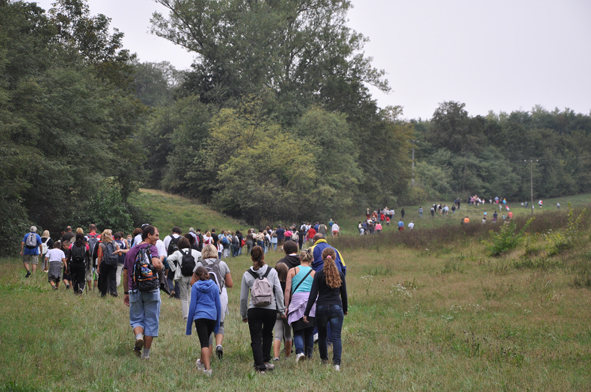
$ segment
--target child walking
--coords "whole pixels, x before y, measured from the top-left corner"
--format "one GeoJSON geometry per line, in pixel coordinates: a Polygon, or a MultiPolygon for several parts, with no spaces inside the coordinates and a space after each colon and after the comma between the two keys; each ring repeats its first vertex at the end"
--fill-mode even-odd
{"type": "MultiPolygon", "coordinates": [[[[65,264],[66,258],[65,254],[61,248],[61,242],[57,240],[54,244],[54,248],[48,251],[45,256],[45,262],[49,262],[48,281],[52,287],[53,290],[58,290],[59,288],[60,277],[62,270],[62,265],[65,264]]],[[[68,268],[66,263],[64,272],[67,273],[68,268]]]]}
{"type": "Polygon", "coordinates": [[[195,271],[194,276],[198,279],[191,289],[191,301],[188,316],[186,330],[186,335],[191,335],[193,321],[199,338],[201,349],[201,355],[196,364],[198,371],[203,371],[205,375],[209,376],[213,375],[210,363],[210,355],[209,338],[212,333],[218,334],[222,312],[218,285],[215,282],[209,279],[209,273],[204,267],[200,266],[195,271]]]}

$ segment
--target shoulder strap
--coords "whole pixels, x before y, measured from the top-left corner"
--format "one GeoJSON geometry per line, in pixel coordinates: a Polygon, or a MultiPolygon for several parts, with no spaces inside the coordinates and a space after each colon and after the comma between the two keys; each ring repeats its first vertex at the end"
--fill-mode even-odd
{"type": "Polygon", "coordinates": [[[253,271],[249,268],[246,272],[250,273],[250,275],[252,275],[254,279],[256,279],[260,278],[258,274],[253,271]]]}
{"type": "Polygon", "coordinates": [[[292,294],[296,294],[295,293],[299,287],[306,279],[311,273],[312,272],[312,268],[310,268],[309,272],[305,275],[303,279],[301,280],[293,291],[292,294]]]}
{"type": "Polygon", "coordinates": [[[269,275],[271,268],[272,267],[268,267],[266,273],[263,275],[261,279],[265,278],[269,275]]]}

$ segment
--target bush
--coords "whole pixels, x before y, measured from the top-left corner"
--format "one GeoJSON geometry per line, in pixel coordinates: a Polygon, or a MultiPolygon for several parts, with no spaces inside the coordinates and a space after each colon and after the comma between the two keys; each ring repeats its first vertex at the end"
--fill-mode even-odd
{"type": "Polygon", "coordinates": [[[490,256],[497,256],[504,252],[514,249],[522,240],[525,234],[527,228],[535,218],[531,217],[516,235],[515,233],[516,225],[514,221],[507,224],[504,224],[498,232],[490,231],[490,241],[486,249],[490,256]]]}
{"type": "Polygon", "coordinates": [[[579,242],[583,233],[580,229],[583,219],[587,211],[585,207],[575,219],[574,215],[574,211],[569,202],[568,206],[569,210],[568,215],[568,219],[565,227],[554,231],[551,228],[544,237],[548,243],[546,250],[549,257],[560,253],[564,250],[570,248],[579,242]]]}
{"type": "Polygon", "coordinates": [[[2,211],[2,217],[0,220],[0,257],[17,255],[20,249],[20,245],[25,234],[29,232],[31,223],[30,223],[26,209],[19,202],[7,202],[6,200],[0,199],[0,208],[2,211]]]}

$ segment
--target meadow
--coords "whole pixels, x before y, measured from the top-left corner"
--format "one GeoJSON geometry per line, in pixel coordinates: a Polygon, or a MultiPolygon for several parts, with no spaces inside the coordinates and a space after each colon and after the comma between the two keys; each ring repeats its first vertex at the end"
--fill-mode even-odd
{"type": "MultiPolygon", "coordinates": [[[[227,259],[236,287],[229,289],[230,313],[226,319],[225,359],[212,361],[213,377],[205,378],[195,370],[195,361],[198,355],[198,338],[186,335],[179,301],[163,296],[159,336],[154,342],[150,362],[142,362],[132,354],[133,337],[129,326],[128,309],[119,298],[102,298],[95,292],[76,297],[62,287],[58,292],[52,292],[42,271],[26,279],[19,258],[2,259],[0,263],[0,289],[3,299],[0,315],[0,389],[17,391],[40,390],[160,391],[167,390],[312,390],[317,391],[426,390],[446,391],[469,390],[536,390],[555,391],[588,390],[591,380],[591,255],[588,219],[583,221],[583,232],[577,244],[551,257],[544,253],[545,239],[541,236],[498,257],[488,256],[481,232],[447,240],[437,240],[436,233],[460,230],[459,219],[445,231],[438,228],[448,217],[437,217],[425,230],[433,239],[434,247],[411,246],[383,241],[370,248],[346,242],[351,236],[328,240],[341,248],[348,269],[347,280],[350,307],[344,323],[342,368],[340,373],[320,363],[316,349],[313,360],[295,365],[293,357],[286,359],[283,353],[275,371],[260,376],[253,373],[248,327],[240,319],[238,307],[241,276],[251,263],[246,256],[227,259]]],[[[153,214],[155,224],[178,222],[177,212],[184,217],[196,207],[175,196],[176,202],[189,204],[153,214]]],[[[540,221],[565,223],[566,203],[547,220],[536,210],[540,221]]],[[[271,251],[265,259],[273,267],[282,254],[271,251]]],[[[231,228],[241,223],[228,220],[217,226],[231,228]]],[[[392,226],[382,237],[397,235],[392,226]]],[[[196,227],[189,216],[182,224],[196,227]]],[[[588,198],[581,197],[578,206],[585,205],[588,198]]],[[[480,216],[480,212],[475,206],[472,214],[480,216]]]]}

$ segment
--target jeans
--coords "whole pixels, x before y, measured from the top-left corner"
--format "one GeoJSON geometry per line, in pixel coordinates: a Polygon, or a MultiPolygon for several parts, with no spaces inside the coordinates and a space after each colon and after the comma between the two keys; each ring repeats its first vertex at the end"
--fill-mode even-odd
{"type": "Polygon", "coordinates": [[[310,327],[298,331],[294,331],[294,342],[296,354],[305,353],[307,358],[312,358],[313,351],[314,345],[314,328],[310,327]]]}
{"type": "Polygon", "coordinates": [[[256,370],[265,371],[266,367],[265,363],[270,361],[271,357],[271,350],[273,342],[273,331],[276,319],[277,310],[252,308],[248,310],[248,322],[251,338],[251,345],[254,361],[254,366],[256,370]]]}
{"type": "Polygon", "coordinates": [[[342,306],[338,305],[325,305],[316,307],[316,321],[318,329],[318,344],[321,360],[328,360],[327,339],[327,326],[330,325],[331,329],[331,338],[333,346],[333,358],[332,360],[334,365],[340,365],[341,363],[342,347],[341,334],[344,317],[342,306]]]}

